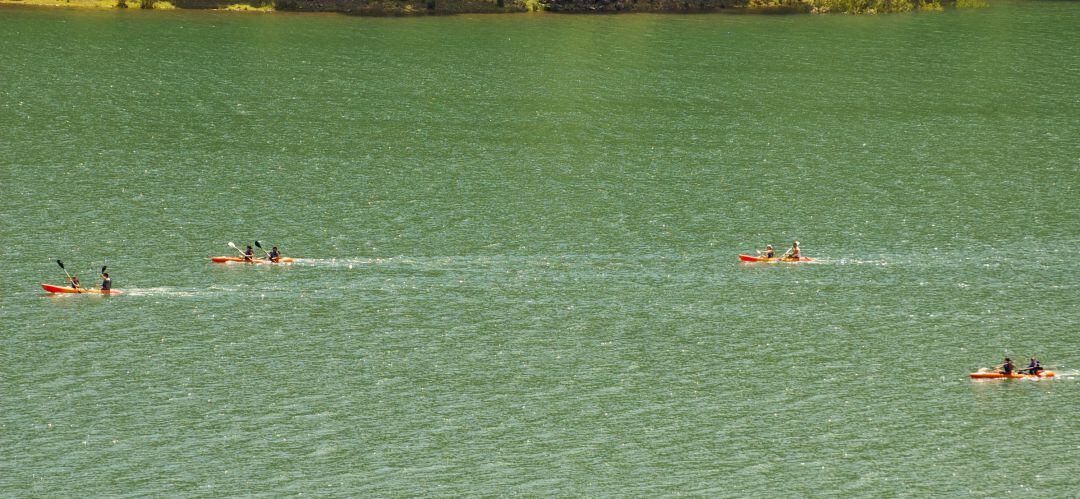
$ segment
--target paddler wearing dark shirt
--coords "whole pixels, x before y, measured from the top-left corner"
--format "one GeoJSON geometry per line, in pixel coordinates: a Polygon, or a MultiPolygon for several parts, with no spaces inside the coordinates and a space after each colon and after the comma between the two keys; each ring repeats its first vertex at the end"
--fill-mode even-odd
{"type": "Polygon", "coordinates": [[[279,261],[281,257],[281,255],[277,247],[274,245],[268,255],[268,260],[275,263],[279,261]]]}
{"type": "Polygon", "coordinates": [[[107,291],[111,290],[112,281],[108,273],[102,273],[101,275],[102,281],[100,290],[107,291]]]}
{"type": "Polygon", "coordinates": [[[1014,371],[1015,367],[1010,358],[1006,357],[1001,367],[1001,372],[1006,375],[1010,375],[1014,371]]]}
{"type": "Polygon", "coordinates": [[[253,249],[251,245],[247,245],[246,249],[244,252],[244,261],[252,261],[253,257],[253,249]]]}

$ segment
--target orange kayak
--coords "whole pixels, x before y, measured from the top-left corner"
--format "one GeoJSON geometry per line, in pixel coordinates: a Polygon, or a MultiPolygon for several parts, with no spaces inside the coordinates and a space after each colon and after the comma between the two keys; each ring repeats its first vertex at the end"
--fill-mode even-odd
{"type": "Polygon", "coordinates": [[[993,371],[971,373],[970,376],[973,379],[1038,379],[1053,378],[1055,374],[1053,371],[1045,371],[1045,370],[1036,375],[1014,373],[1007,375],[1000,372],[991,372],[993,371]]]}
{"type": "Polygon", "coordinates": [[[789,258],[776,257],[772,258],[768,258],[757,256],[743,254],[739,254],[739,260],[742,262],[774,263],[781,262],[789,263],[808,262],[815,261],[812,259],[807,257],[789,258]]]}
{"type": "Polygon", "coordinates": [[[92,294],[109,295],[122,294],[122,292],[117,290],[111,290],[103,291],[99,289],[85,288],[74,288],[67,286],[59,286],[47,284],[41,284],[42,288],[47,292],[52,293],[92,294]]]}
{"type": "Polygon", "coordinates": [[[293,263],[294,259],[290,257],[281,257],[278,262],[272,262],[262,257],[255,257],[251,260],[245,260],[244,258],[237,256],[215,256],[210,258],[213,263],[228,263],[232,262],[237,263],[272,264],[284,264],[293,263]]]}

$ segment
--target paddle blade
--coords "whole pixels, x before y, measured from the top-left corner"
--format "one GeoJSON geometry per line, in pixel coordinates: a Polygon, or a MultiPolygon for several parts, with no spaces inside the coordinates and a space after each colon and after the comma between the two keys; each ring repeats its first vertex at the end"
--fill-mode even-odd
{"type": "Polygon", "coordinates": [[[234,249],[240,249],[231,241],[227,243],[229,247],[230,247],[234,249]]]}
{"type": "Polygon", "coordinates": [[[103,274],[105,273],[107,266],[105,266],[103,265],[100,273],[103,274]]]}
{"type": "Polygon", "coordinates": [[[262,249],[262,247],[259,241],[257,240],[254,241],[255,246],[261,249],[262,249]]]}
{"type": "Polygon", "coordinates": [[[60,268],[64,269],[65,268],[64,265],[61,260],[57,259],[56,261],[60,268]]]}

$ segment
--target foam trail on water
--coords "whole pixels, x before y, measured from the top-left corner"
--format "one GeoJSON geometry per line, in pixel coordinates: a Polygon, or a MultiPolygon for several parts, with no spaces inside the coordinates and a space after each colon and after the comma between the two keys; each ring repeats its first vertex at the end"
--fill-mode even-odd
{"type": "Polygon", "coordinates": [[[189,288],[167,287],[133,288],[122,288],[123,294],[129,296],[155,296],[178,297],[191,297],[237,291],[240,288],[231,288],[219,286],[212,286],[205,288],[189,288]]]}
{"type": "Polygon", "coordinates": [[[411,264],[418,263],[414,260],[406,257],[392,257],[388,258],[331,258],[327,259],[309,258],[297,258],[294,263],[305,265],[325,267],[348,267],[366,265],[397,264],[411,264]]]}
{"type": "Polygon", "coordinates": [[[815,258],[814,261],[805,263],[816,264],[847,265],[866,265],[887,266],[888,262],[884,260],[865,260],[846,258],[835,259],[825,258],[815,258]]]}

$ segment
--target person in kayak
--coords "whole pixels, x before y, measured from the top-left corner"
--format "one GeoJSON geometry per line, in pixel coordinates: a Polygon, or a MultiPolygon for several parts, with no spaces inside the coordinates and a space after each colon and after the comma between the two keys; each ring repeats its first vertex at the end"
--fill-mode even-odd
{"type": "Polygon", "coordinates": [[[1014,372],[1015,367],[1010,358],[1006,357],[1001,367],[1001,372],[1006,375],[1010,375],[1014,372]]]}
{"type": "Polygon", "coordinates": [[[245,252],[244,250],[244,255],[243,257],[244,261],[249,262],[253,260],[253,249],[251,245],[247,245],[245,252]]]}
{"type": "Polygon", "coordinates": [[[70,285],[73,289],[78,289],[80,288],[80,284],[79,279],[75,276],[69,276],[68,279],[67,279],[70,285]]]}
{"type": "Polygon", "coordinates": [[[761,257],[766,258],[775,258],[775,252],[773,247],[771,244],[766,246],[766,250],[758,252],[761,257]]]}
{"type": "Polygon", "coordinates": [[[788,259],[797,259],[800,257],[800,253],[799,242],[795,240],[791,248],[785,252],[783,258],[788,259]]]}
{"type": "Polygon", "coordinates": [[[281,253],[276,246],[273,246],[267,257],[268,260],[275,263],[279,262],[281,257],[281,253]]]}
{"type": "Polygon", "coordinates": [[[1021,373],[1031,374],[1034,375],[1038,375],[1040,371],[1044,370],[1041,366],[1039,362],[1034,356],[1030,358],[1029,366],[1025,369],[1018,371],[1021,373]]]}
{"type": "Polygon", "coordinates": [[[102,273],[101,276],[102,281],[100,289],[103,291],[110,291],[112,283],[111,279],[108,273],[102,273]]]}

